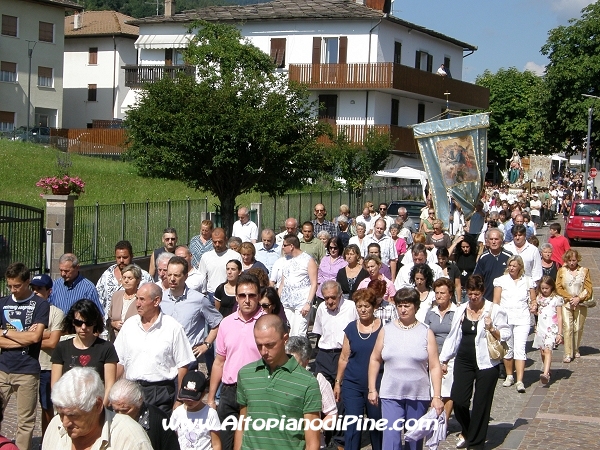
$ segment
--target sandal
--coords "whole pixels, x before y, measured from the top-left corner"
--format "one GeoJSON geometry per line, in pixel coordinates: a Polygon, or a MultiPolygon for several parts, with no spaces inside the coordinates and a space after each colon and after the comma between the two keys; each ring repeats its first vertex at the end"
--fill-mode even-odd
{"type": "Polygon", "coordinates": [[[550,380],[550,373],[543,373],[541,374],[540,375],[540,382],[544,385],[548,384],[550,380]]]}
{"type": "Polygon", "coordinates": [[[576,352],[574,356],[576,357],[574,358],[580,358],[581,356],[579,352],[576,352]]]}
{"type": "Polygon", "coordinates": [[[566,356],[565,358],[564,356],[563,363],[570,363],[572,360],[572,358],[568,356],[566,356]]]}

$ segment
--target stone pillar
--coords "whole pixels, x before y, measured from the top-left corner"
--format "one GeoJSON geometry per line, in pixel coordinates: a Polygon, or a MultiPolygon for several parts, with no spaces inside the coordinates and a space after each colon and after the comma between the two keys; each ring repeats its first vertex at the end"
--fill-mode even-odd
{"type": "Polygon", "coordinates": [[[50,259],[50,276],[54,279],[60,277],[60,271],[58,265],[59,258],[65,253],[73,252],[74,207],[74,201],[78,199],[78,195],[42,195],[46,202],[46,217],[47,243],[51,242],[49,247],[50,259]]]}

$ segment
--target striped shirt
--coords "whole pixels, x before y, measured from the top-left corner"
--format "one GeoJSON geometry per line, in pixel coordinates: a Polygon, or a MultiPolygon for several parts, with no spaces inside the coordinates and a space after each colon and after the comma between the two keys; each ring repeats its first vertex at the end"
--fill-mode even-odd
{"type": "MultiPolygon", "coordinates": [[[[286,419],[302,419],[306,413],[320,413],[322,406],[322,398],[317,380],[292,357],[285,364],[270,373],[269,368],[262,359],[244,366],[238,374],[237,400],[241,407],[247,406],[247,414],[254,422],[258,419],[268,420],[273,418],[279,420],[285,415],[286,419]]],[[[267,450],[296,449],[300,450],[305,448],[304,428],[296,431],[282,429],[256,430],[251,425],[243,432],[242,449],[256,449],[267,450]]]]}
{"type": "Polygon", "coordinates": [[[82,299],[88,299],[95,303],[104,317],[104,310],[99,301],[99,297],[96,288],[92,282],[85,278],[79,273],[70,286],[67,286],[61,277],[54,281],[52,292],[48,300],[50,304],[57,307],[67,314],[71,307],[78,301],[82,299]]]}

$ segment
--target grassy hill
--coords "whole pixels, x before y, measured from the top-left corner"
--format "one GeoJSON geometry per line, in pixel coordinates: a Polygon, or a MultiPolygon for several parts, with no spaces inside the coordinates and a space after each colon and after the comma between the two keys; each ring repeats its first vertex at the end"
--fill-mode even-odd
{"type": "MultiPolygon", "coordinates": [[[[181,200],[187,197],[198,199],[208,197],[209,206],[219,202],[214,196],[190,188],[180,181],[151,179],[138,176],[130,163],[71,154],[72,166],[69,171],[69,175],[81,177],[86,183],[85,192],[76,203],[80,205],[93,205],[96,201],[102,204],[114,204],[124,202],[143,202],[148,199],[152,201],[173,200],[181,200]]],[[[21,203],[36,207],[43,207],[45,201],[40,197],[41,189],[34,185],[42,177],[58,175],[58,153],[56,149],[38,144],[10,141],[0,138],[0,200],[21,203]]],[[[238,197],[238,203],[248,205],[252,201],[258,201],[259,194],[249,194],[238,197]]]]}

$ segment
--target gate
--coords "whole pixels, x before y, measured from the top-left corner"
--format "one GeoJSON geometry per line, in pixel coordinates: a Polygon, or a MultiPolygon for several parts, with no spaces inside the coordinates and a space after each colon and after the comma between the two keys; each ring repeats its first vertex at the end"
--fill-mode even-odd
{"type": "Polygon", "coordinates": [[[7,295],[5,272],[9,264],[13,262],[22,262],[34,273],[44,273],[44,257],[43,248],[45,239],[44,226],[44,210],[10,202],[0,201],[0,295],[7,295]]]}

